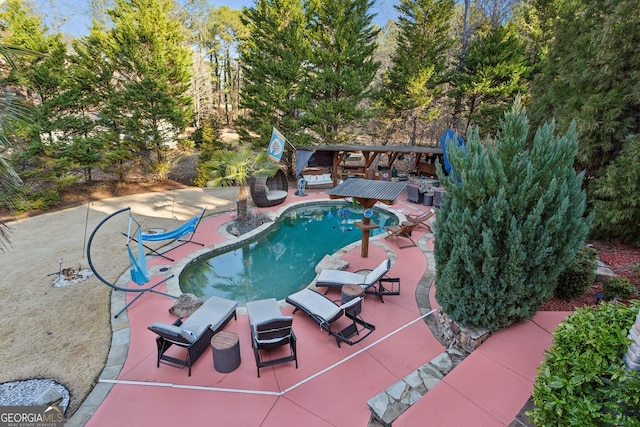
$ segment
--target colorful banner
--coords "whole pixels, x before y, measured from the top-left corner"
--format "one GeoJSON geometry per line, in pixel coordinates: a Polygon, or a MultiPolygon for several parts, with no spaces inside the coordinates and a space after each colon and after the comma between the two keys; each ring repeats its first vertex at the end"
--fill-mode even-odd
{"type": "Polygon", "coordinates": [[[268,147],[268,151],[269,159],[277,164],[279,162],[283,154],[285,146],[285,139],[283,135],[274,127],[272,133],[271,139],[268,147]]]}

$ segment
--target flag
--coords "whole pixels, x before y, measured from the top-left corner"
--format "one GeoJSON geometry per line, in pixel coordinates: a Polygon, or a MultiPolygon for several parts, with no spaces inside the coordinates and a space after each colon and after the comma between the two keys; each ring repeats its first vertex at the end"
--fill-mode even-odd
{"type": "Polygon", "coordinates": [[[280,160],[284,151],[285,145],[285,139],[279,131],[274,127],[272,133],[271,139],[268,147],[268,151],[269,159],[277,164],[280,160]]]}

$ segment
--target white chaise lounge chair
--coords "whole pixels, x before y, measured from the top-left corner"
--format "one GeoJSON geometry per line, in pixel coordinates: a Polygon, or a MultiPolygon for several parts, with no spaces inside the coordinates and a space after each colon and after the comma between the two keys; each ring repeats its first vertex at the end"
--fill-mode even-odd
{"type": "Polygon", "coordinates": [[[289,296],[286,301],[295,307],[294,313],[298,310],[302,310],[325,330],[331,336],[335,337],[338,347],[340,347],[340,343],[344,342],[350,345],[354,345],[362,340],[375,330],[375,326],[364,321],[358,316],[351,313],[350,309],[361,302],[362,297],[357,297],[341,305],[339,305],[324,295],[313,290],[306,288],[289,296]],[[350,324],[342,329],[336,329],[334,323],[343,316],[351,320],[350,324]],[[356,335],[360,336],[355,340],[350,338],[356,335]]]}
{"type": "Polygon", "coordinates": [[[384,259],[374,270],[361,270],[358,272],[352,272],[328,269],[322,270],[317,279],[316,287],[326,287],[325,295],[331,288],[340,288],[344,285],[349,284],[355,284],[361,286],[367,294],[377,295],[383,303],[383,296],[388,295],[399,295],[400,291],[400,279],[387,277],[386,276],[390,269],[391,263],[389,259],[384,259]]]}

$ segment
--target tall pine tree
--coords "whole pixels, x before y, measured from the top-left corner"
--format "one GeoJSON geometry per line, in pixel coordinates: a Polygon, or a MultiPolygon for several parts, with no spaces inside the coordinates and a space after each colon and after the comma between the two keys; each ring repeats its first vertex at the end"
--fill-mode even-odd
{"type": "Polygon", "coordinates": [[[242,86],[240,105],[246,112],[246,116],[239,121],[238,131],[243,141],[250,142],[254,148],[267,147],[274,125],[291,141],[300,143],[306,140],[300,124],[301,113],[306,103],[300,92],[306,74],[305,65],[309,60],[309,47],[306,27],[307,19],[300,0],[257,0],[255,6],[243,10],[242,19],[248,30],[248,37],[241,42],[242,86]]]}
{"type": "Polygon", "coordinates": [[[38,56],[25,56],[16,58],[17,67],[13,69],[7,79],[7,83],[20,86],[25,102],[33,104],[32,121],[21,129],[22,140],[27,142],[28,146],[21,154],[25,164],[29,164],[32,168],[29,172],[30,178],[42,180],[38,183],[39,187],[44,183],[53,184],[59,189],[63,186],[64,178],[70,177],[71,168],[76,165],[65,154],[70,145],[71,135],[65,129],[69,120],[66,116],[71,113],[60,101],[65,89],[70,82],[68,76],[68,65],[66,49],[60,34],[50,35],[39,17],[32,13],[27,3],[22,0],[9,0],[5,6],[5,11],[2,15],[3,26],[6,30],[5,43],[38,52],[38,56]]]}
{"type": "Polygon", "coordinates": [[[113,22],[113,27],[105,31],[93,31],[90,41],[98,47],[113,69],[115,79],[114,90],[101,112],[128,139],[134,143],[135,154],[148,159],[153,171],[163,178],[168,168],[167,157],[170,144],[175,144],[191,117],[191,99],[188,95],[191,75],[191,50],[185,43],[185,30],[173,11],[174,3],[170,0],[115,0],[113,9],[109,9],[108,13],[113,22]]]}
{"type": "Polygon", "coordinates": [[[374,58],[378,31],[372,23],[373,17],[370,11],[372,4],[371,0],[324,0],[314,4],[310,14],[310,35],[312,50],[311,59],[308,65],[309,76],[304,86],[306,97],[309,101],[304,116],[304,123],[313,132],[316,141],[325,144],[340,144],[350,139],[349,127],[365,117],[367,110],[363,104],[371,92],[371,84],[379,67],[374,58]]]}
{"type": "Polygon", "coordinates": [[[439,175],[446,192],[436,225],[435,258],[437,267],[436,296],[443,310],[454,319],[463,323],[496,330],[523,319],[531,318],[542,303],[553,295],[556,278],[572,260],[587,236],[590,221],[584,217],[586,197],[581,187],[583,174],[576,174],[573,168],[577,147],[575,127],[571,127],[565,135],[556,136],[553,123],[538,128],[531,145],[528,141],[529,124],[525,113],[517,99],[511,112],[504,116],[497,138],[481,141],[478,130],[468,129],[466,151],[451,143],[448,150],[449,158],[455,172],[445,178],[441,170],[439,175]]]}
{"type": "Polygon", "coordinates": [[[477,32],[463,58],[458,59],[465,61],[454,79],[454,87],[451,91],[450,95],[461,108],[457,113],[462,114],[466,118],[465,129],[471,125],[481,126],[483,132],[494,133],[498,128],[500,119],[518,94],[527,93],[527,78],[530,70],[526,55],[526,45],[520,38],[513,23],[509,23],[502,25],[494,26],[486,26],[477,32]]]}
{"type": "Polygon", "coordinates": [[[380,97],[383,119],[390,128],[407,128],[410,145],[418,143],[418,130],[440,115],[438,101],[442,95],[447,78],[447,54],[453,43],[450,34],[450,23],[455,11],[455,4],[453,0],[401,0],[396,9],[399,13],[399,31],[396,48],[392,58],[392,66],[384,73],[380,97]],[[401,126],[393,126],[397,122],[401,126]]]}
{"type": "Polygon", "coordinates": [[[633,148],[640,132],[640,51],[637,47],[640,42],[640,16],[637,2],[631,0],[578,2],[556,0],[558,17],[555,21],[554,36],[549,53],[532,87],[531,115],[534,122],[540,122],[546,117],[555,117],[560,129],[566,129],[575,118],[580,142],[577,159],[577,168],[586,169],[588,177],[594,177],[589,187],[590,197],[596,207],[596,218],[594,230],[599,236],[620,237],[632,242],[639,241],[637,215],[629,215],[630,211],[638,209],[633,192],[619,190],[630,189],[627,179],[637,174],[631,170],[627,172],[615,170],[638,155],[633,148]],[[622,199],[615,202],[612,197],[622,199]],[[610,165],[614,170],[608,171],[610,165]]]}

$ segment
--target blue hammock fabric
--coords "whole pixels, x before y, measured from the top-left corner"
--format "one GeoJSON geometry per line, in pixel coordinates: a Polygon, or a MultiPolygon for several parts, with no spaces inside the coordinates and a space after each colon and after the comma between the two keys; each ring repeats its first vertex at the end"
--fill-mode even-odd
{"type": "Polygon", "coordinates": [[[198,222],[200,218],[199,216],[196,216],[191,219],[181,226],[173,230],[164,233],[152,234],[141,234],[141,240],[148,241],[160,241],[174,239],[178,238],[195,231],[198,222]]]}
{"type": "Polygon", "coordinates": [[[150,277],[149,272],[147,267],[146,258],[142,242],[141,233],[138,229],[138,258],[136,259],[131,248],[129,244],[127,247],[131,265],[130,266],[130,271],[131,279],[137,284],[141,286],[150,281],[150,277]]]}

